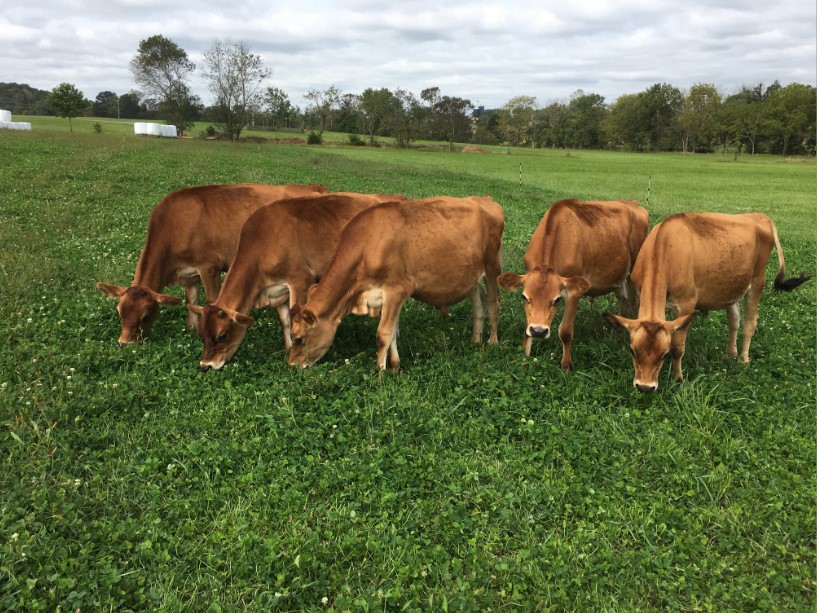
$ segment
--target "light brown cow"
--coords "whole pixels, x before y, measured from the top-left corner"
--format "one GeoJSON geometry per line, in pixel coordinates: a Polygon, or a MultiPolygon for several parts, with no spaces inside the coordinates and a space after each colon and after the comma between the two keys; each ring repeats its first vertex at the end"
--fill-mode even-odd
{"type": "Polygon", "coordinates": [[[470,296],[473,310],[473,342],[481,342],[484,312],[480,280],[486,278],[488,309],[491,329],[488,343],[496,343],[499,308],[496,280],[501,270],[501,239],[504,226],[503,209],[488,196],[463,198],[441,197],[406,202],[381,204],[361,213],[345,227],[330,265],[323,279],[309,290],[306,305],[292,308],[292,347],[289,364],[305,367],[317,362],[330,347],[341,320],[349,313],[381,318],[377,330],[377,364],[380,369],[400,369],[397,342],[400,310],[410,296],[442,310],[470,296]]]}
{"type": "Polygon", "coordinates": [[[499,277],[500,287],[513,291],[522,286],[526,323],[523,346],[526,355],[530,355],[533,338],[549,338],[553,319],[560,301],[565,304],[559,332],[563,350],[561,366],[566,372],[574,369],[571,354],[575,317],[580,298],[584,295],[592,297],[614,292],[626,314],[634,315],[638,297],[630,284],[629,273],[649,228],[648,213],[634,201],[586,202],[563,200],[552,205],[541,220],[532,237],[524,258],[526,274],[505,273],[499,277]]]}
{"type": "Polygon", "coordinates": [[[291,348],[289,308],[291,304],[306,302],[307,289],[323,275],[330,262],[343,227],[358,213],[376,204],[388,201],[405,200],[405,196],[397,194],[372,194],[334,193],[326,195],[281,201],[262,207],[249,217],[242,230],[237,250],[216,300],[207,306],[188,305],[188,309],[201,316],[198,326],[198,333],[204,344],[204,355],[200,363],[200,370],[219,369],[234,354],[254,320],[249,314],[252,307],[276,307],[282,326],[285,349],[291,348]]]}
{"type": "MultiPolygon", "coordinates": [[[[131,287],[123,287],[98,281],[97,286],[103,293],[118,300],[117,309],[121,322],[120,346],[142,339],[156,318],[159,304],[181,304],[181,298],[160,293],[169,285],[178,284],[183,287],[189,304],[197,303],[202,282],[207,302],[214,300],[219,290],[221,273],[226,270],[235,253],[241,228],[250,214],[263,205],[285,198],[328,193],[328,189],[321,185],[286,185],[236,184],[232,185],[209,185],[173,191],[154,207],[150,215],[145,245],[139,259],[131,287]]],[[[194,328],[198,317],[190,312],[187,326],[194,328]]]]}
{"type": "Polygon", "coordinates": [[[672,378],[683,381],[681,366],[688,326],[697,311],[726,310],[729,334],[727,357],[737,357],[737,337],[740,314],[739,300],[745,296],[742,350],[738,362],[744,364],[749,361],[749,348],[757,324],[759,299],[765,284],[765,268],[773,247],[777,248],[779,267],[774,284],[776,290],[792,290],[809,277],[785,280],[784,258],[775,224],[767,216],[757,213],[731,215],[716,213],[683,213],[669,217],[654,227],[642,246],[632,274],[633,283],[641,295],[637,320],[606,314],[605,318],[612,324],[628,329],[635,373],[633,384],[641,392],[654,392],[658,387],[658,376],[665,357],[672,355],[672,378]],[[674,312],[675,320],[665,320],[667,309],[674,312]]]}

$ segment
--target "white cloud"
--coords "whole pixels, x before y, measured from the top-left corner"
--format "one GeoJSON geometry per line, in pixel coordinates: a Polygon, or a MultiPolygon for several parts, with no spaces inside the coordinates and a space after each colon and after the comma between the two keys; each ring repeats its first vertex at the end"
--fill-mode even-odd
{"type": "MultiPolygon", "coordinates": [[[[522,93],[543,100],[566,99],[576,89],[597,93],[611,101],[623,93],[636,93],[659,81],[686,88],[697,82],[711,82],[724,89],[770,81],[815,83],[815,8],[813,0],[672,0],[507,0],[500,2],[454,0],[443,3],[429,0],[399,0],[384,4],[381,0],[320,0],[280,7],[273,3],[250,0],[231,5],[211,0],[182,0],[169,4],[161,0],[43,0],[35,4],[14,0],[4,6],[0,20],[0,48],[4,49],[0,81],[25,83],[47,90],[66,80],[77,85],[89,99],[106,90],[122,93],[135,87],[128,65],[141,40],[160,33],[180,45],[200,66],[204,52],[216,37],[246,42],[274,70],[270,85],[286,90],[294,104],[303,105],[302,95],[310,88],[323,89],[333,84],[355,94],[368,87],[404,88],[418,95],[424,87],[439,86],[444,94],[462,97],[492,107],[522,93]]],[[[194,90],[207,103],[211,98],[199,73],[194,76],[194,90]]]]}

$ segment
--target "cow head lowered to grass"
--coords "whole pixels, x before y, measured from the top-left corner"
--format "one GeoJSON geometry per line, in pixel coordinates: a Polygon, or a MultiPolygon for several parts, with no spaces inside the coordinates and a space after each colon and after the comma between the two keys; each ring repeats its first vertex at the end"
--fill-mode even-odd
{"type": "Polygon", "coordinates": [[[641,248],[632,275],[633,284],[640,292],[640,305],[637,318],[633,319],[607,314],[603,315],[610,324],[627,330],[635,374],[633,384],[640,392],[653,392],[658,389],[659,372],[666,356],[672,356],[672,377],[677,381],[683,381],[681,366],[687,332],[695,311],[725,310],[728,324],[727,356],[743,364],[749,363],[749,348],[757,325],[760,296],[765,284],[765,270],[772,248],[777,249],[779,266],[774,285],[777,291],[791,291],[809,278],[785,279],[784,257],[774,221],[762,214],[683,213],[670,216],[653,228],[641,248]],[[744,299],[743,341],[740,356],[737,347],[741,299],[744,299]],[[667,310],[674,311],[677,318],[669,321],[665,319],[667,310]]]}

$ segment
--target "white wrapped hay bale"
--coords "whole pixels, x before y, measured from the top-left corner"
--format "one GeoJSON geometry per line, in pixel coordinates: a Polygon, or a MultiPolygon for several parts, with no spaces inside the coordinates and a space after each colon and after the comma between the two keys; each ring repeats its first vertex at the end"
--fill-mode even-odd
{"type": "Polygon", "coordinates": [[[136,135],[147,135],[147,124],[144,122],[134,122],[134,131],[136,135]]]}
{"type": "Polygon", "coordinates": [[[160,124],[152,123],[147,123],[147,134],[153,136],[161,136],[161,128],[160,124]]]}
{"type": "Polygon", "coordinates": [[[19,130],[26,131],[30,131],[31,129],[31,123],[29,122],[12,122],[16,124],[16,129],[19,130]]]}
{"type": "Polygon", "coordinates": [[[162,137],[177,138],[177,130],[175,125],[161,125],[162,131],[162,137]]]}
{"type": "Polygon", "coordinates": [[[6,110],[0,110],[0,122],[7,123],[12,121],[12,115],[10,111],[6,110]]]}

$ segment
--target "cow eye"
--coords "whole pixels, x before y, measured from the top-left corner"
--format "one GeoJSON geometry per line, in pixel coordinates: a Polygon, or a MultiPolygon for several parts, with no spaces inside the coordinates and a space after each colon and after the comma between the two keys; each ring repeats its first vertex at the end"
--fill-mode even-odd
{"type": "Polygon", "coordinates": [[[303,338],[301,337],[295,337],[297,338],[293,338],[292,341],[294,346],[299,346],[303,345],[303,338]]]}
{"type": "Polygon", "coordinates": [[[531,301],[528,296],[523,293],[521,297],[525,303],[530,304],[531,302],[531,301]]]}
{"type": "Polygon", "coordinates": [[[226,332],[219,335],[215,338],[215,342],[218,343],[222,343],[227,340],[228,334],[226,332]]]}
{"type": "Polygon", "coordinates": [[[142,322],[148,322],[151,318],[151,313],[149,312],[147,312],[143,314],[140,320],[142,322]]]}
{"type": "Polygon", "coordinates": [[[559,295],[552,301],[552,305],[555,306],[560,302],[562,298],[561,295],[559,295]]]}

